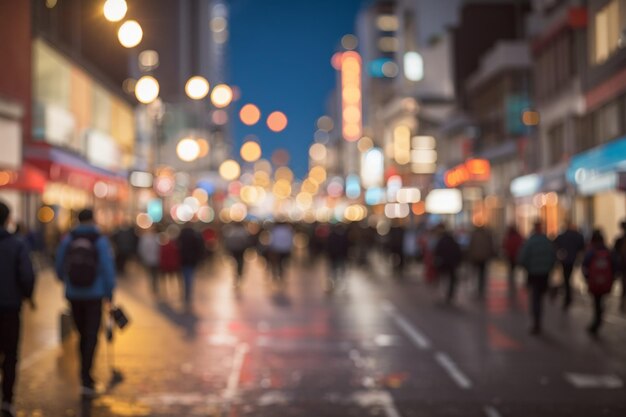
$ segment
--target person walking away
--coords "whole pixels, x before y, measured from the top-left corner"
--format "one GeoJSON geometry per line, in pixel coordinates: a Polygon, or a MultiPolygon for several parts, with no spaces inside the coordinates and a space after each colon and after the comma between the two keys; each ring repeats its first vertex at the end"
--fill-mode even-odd
{"type": "Polygon", "coordinates": [[[404,243],[405,229],[402,225],[399,220],[396,219],[390,229],[388,236],[388,248],[392,263],[394,273],[397,274],[396,278],[401,278],[404,270],[405,264],[404,243]]]}
{"type": "Polygon", "coordinates": [[[350,244],[349,240],[348,231],[343,224],[339,224],[332,226],[327,242],[327,251],[330,267],[330,271],[327,289],[328,292],[332,292],[338,285],[341,277],[345,271],[345,265],[348,257],[350,244]]]}
{"type": "Polygon", "coordinates": [[[622,221],[621,224],[622,234],[616,239],[613,250],[617,257],[619,264],[618,273],[621,277],[621,294],[620,309],[622,312],[626,312],[626,221],[622,221]]]}
{"type": "Polygon", "coordinates": [[[202,260],[204,248],[204,244],[202,238],[194,229],[189,226],[185,226],[181,231],[178,241],[178,245],[182,270],[184,285],[184,301],[187,311],[190,311],[193,288],[193,284],[195,271],[198,265],[202,260]]]}
{"type": "Polygon", "coordinates": [[[281,281],[284,277],[284,265],[291,254],[293,243],[293,230],[290,225],[285,222],[281,221],[272,228],[269,248],[271,256],[273,260],[274,278],[281,281]]]}
{"type": "Polygon", "coordinates": [[[502,247],[509,267],[508,276],[509,295],[514,297],[516,293],[516,286],[515,275],[517,264],[517,259],[521,248],[524,242],[524,239],[514,224],[511,224],[508,228],[503,241],[502,247]]]}
{"type": "Polygon", "coordinates": [[[235,222],[226,226],[223,233],[225,249],[229,252],[236,262],[236,277],[234,283],[235,288],[240,286],[243,276],[245,261],[244,255],[246,250],[251,246],[251,237],[245,226],[242,222],[235,222]]]}
{"type": "Polygon", "coordinates": [[[565,230],[556,238],[554,242],[556,250],[557,258],[562,267],[563,277],[563,282],[562,287],[564,291],[563,310],[567,311],[572,303],[572,292],[571,277],[577,260],[580,254],[584,251],[585,247],[584,237],[577,229],[573,222],[567,221],[565,230]]]}
{"type": "Polygon", "coordinates": [[[437,272],[440,277],[448,275],[448,289],[446,299],[447,303],[452,303],[455,296],[457,281],[457,271],[462,261],[462,253],[461,248],[451,233],[447,229],[445,224],[441,224],[436,227],[435,232],[438,237],[434,250],[434,261],[437,272]]]}
{"type": "Polygon", "coordinates": [[[468,255],[469,259],[474,265],[477,272],[478,284],[478,297],[483,300],[485,293],[485,289],[487,282],[488,263],[494,257],[494,241],[490,229],[483,225],[480,225],[475,228],[471,234],[468,249],[468,255]]]}
{"type": "Polygon", "coordinates": [[[518,264],[522,266],[527,272],[528,278],[528,282],[531,292],[531,305],[532,325],[530,330],[531,334],[536,335],[541,333],[542,329],[542,310],[543,298],[548,286],[549,276],[556,262],[556,253],[553,245],[543,231],[542,224],[537,221],[534,225],[532,234],[522,247],[518,259],[518,264]]]}
{"type": "Polygon", "coordinates": [[[182,283],[181,272],[180,253],[178,247],[177,241],[166,234],[162,233],[159,238],[160,244],[160,258],[159,267],[160,273],[166,287],[167,287],[167,281],[169,277],[173,276],[176,284],[179,285],[182,295],[184,292],[184,286],[182,283]]]}
{"type": "Polygon", "coordinates": [[[142,263],[148,272],[151,279],[151,284],[154,296],[159,294],[159,273],[160,255],[161,247],[159,242],[159,238],[154,228],[148,228],[140,237],[138,247],[138,253],[142,263]]]}
{"type": "Polygon", "coordinates": [[[587,282],[589,292],[593,298],[594,308],[594,317],[587,330],[591,335],[596,336],[602,324],[604,310],[603,306],[605,296],[611,292],[614,280],[615,274],[618,269],[619,265],[617,257],[615,253],[610,251],[605,244],[604,236],[600,230],[594,230],[590,242],[589,249],[584,258],[582,266],[583,274],[587,282]]]}
{"type": "Polygon", "coordinates": [[[120,275],[124,275],[128,260],[136,253],[138,241],[137,235],[133,227],[129,224],[125,224],[112,235],[112,240],[115,250],[115,254],[116,270],[120,275]]]}
{"type": "Polygon", "coordinates": [[[3,417],[16,417],[16,412],[13,405],[14,401],[14,386],[16,381],[20,333],[20,313],[23,300],[32,300],[35,283],[35,276],[26,244],[20,239],[7,231],[11,210],[6,203],[0,200],[0,348],[2,389],[1,408],[3,417]]]}
{"type": "Polygon", "coordinates": [[[97,391],[91,373],[102,318],[103,302],[111,306],[115,284],[115,267],[112,248],[107,238],[103,236],[94,221],[94,212],[90,209],[84,209],[78,215],[79,225],[63,238],[57,252],[55,268],[57,275],[65,284],[65,294],[70,304],[74,322],[79,335],[79,348],[81,360],[81,379],[83,396],[90,397],[96,395],[97,391]]]}

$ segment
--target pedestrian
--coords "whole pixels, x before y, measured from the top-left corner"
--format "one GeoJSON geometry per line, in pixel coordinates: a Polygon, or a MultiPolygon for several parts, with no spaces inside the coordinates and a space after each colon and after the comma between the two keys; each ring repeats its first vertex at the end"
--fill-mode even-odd
{"type": "Polygon", "coordinates": [[[587,282],[589,292],[593,298],[594,308],[594,316],[592,322],[588,327],[588,332],[595,337],[602,325],[604,309],[603,307],[605,295],[610,294],[613,285],[615,274],[619,266],[616,254],[607,248],[603,234],[600,230],[594,230],[590,242],[589,249],[584,258],[582,267],[583,273],[587,282]]]}
{"type": "Polygon", "coordinates": [[[109,311],[113,298],[113,293],[115,286],[115,267],[112,248],[108,240],[100,231],[95,223],[93,209],[84,209],[78,215],[79,225],[63,238],[58,249],[56,259],[56,270],[58,277],[65,283],[65,295],[70,304],[73,319],[79,335],[79,348],[81,360],[80,372],[82,387],[81,391],[83,396],[90,397],[98,394],[91,373],[102,317],[103,305],[109,311]]]}
{"type": "Polygon", "coordinates": [[[120,275],[124,275],[128,261],[137,253],[138,238],[135,229],[129,224],[125,222],[112,236],[112,242],[115,249],[115,254],[116,270],[120,275]]]}
{"type": "Polygon", "coordinates": [[[447,229],[443,222],[435,228],[435,232],[438,238],[434,250],[434,263],[439,277],[448,276],[448,288],[446,300],[448,303],[452,303],[455,296],[457,281],[457,271],[462,261],[462,250],[452,234],[447,229]]]}
{"type": "Polygon", "coordinates": [[[16,417],[16,412],[13,405],[14,401],[14,386],[16,381],[20,333],[20,313],[23,300],[30,300],[33,306],[32,298],[35,282],[35,277],[26,244],[20,239],[7,231],[11,211],[8,205],[0,200],[0,354],[2,369],[2,393],[1,404],[2,415],[8,417],[16,417]]]}
{"type": "Polygon", "coordinates": [[[293,241],[294,235],[292,227],[286,221],[280,221],[275,224],[271,231],[269,246],[269,255],[272,259],[274,280],[281,281],[284,279],[284,270],[285,264],[290,257],[293,245],[293,241]]]}
{"type": "Polygon", "coordinates": [[[184,286],[182,282],[181,273],[180,254],[177,242],[173,236],[170,236],[166,233],[161,233],[159,237],[160,247],[160,257],[159,267],[160,273],[166,287],[168,278],[173,276],[176,283],[181,289],[181,293],[184,293],[184,286]]]}
{"type": "Polygon", "coordinates": [[[405,229],[400,220],[396,219],[389,230],[388,237],[388,248],[391,258],[393,269],[397,279],[401,279],[403,274],[406,262],[406,258],[404,248],[404,243],[405,229]]]}
{"type": "Polygon", "coordinates": [[[243,276],[245,261],[245,252],[251,245],[251,237],[245,226],[242,222],[235,222],[226,226],[223,232],[224,242],[225,249],[231,254],[236,263],[236,276],[233,284],[236,288],[240,286],[243,276]]]}
{"type": "Polygon", "coordinates": [[[345,272],[345,267],[349,253],[350,241],[349,243],[348,229],[342,224],[337,224],[332,226],[327,242],[327,253],[329,261],[330,270],[329,279],[327,285],[327,291],[331,292],[338,286],[340,278],[345,272]]]}
{"type": "Polygon", "coordinates": [[[536,335],[540,334],[542,330],[542,310],[543,298],[548,286],[549,276],[553,268],[556,261],[556,255],[553,243],[548,238],[544,232],[541,222],[536,222],[533,227],[533,233],[523,245],[518,258],[518,264],[522,266],[527,272],[528,278],[528,282],[531,292],[531,309],[532,325],[530,331],[531,334],[536,335]]]}
{"type": "Polygon", "coordinates": [[[562,267],[563,279],[562,287],[564,291],[563,310],[567,311],[572,303],[572,291],[571,278],[575,265],[580,254],[584,251],[585,247],[584,237],[577,229],[573,222],[568,221],[564,231],[556,238],[554,242],[556,250],[557,258],[562,267]]]}
{"type": "Polygon", "coordinates": [[[508,228],[502,243],[503,250],[508,266],[508,279],[509,295],[515,296],[516,292],[516,286],[515,275],[517,264],[517,259],[521,248],[524,242],[524,239],[514,224],[511,224],[508,228]]]}
{"type": "Polygon", "coordinates": [[[621,277],[621,291],[620,308],[622,312],[626,312],[626,221],[622,221],[621,224],[622,234],[616,239],[613,250],[617,257],[619,264],[618,273],[621,277]]]}
{"type": "Polygon", "coordinates": [[[159,291],[159,273],[160,255],[161,247],[159,241],[159,237],[155,230],[151,227],[143,232],[139,239],[138,250],[139,258],[149,274],[151,280],[151,284],[154,295],[158,295],[159,291]]]}
{"type": "Polygon", "coordinates": [[[490,229],[486,226],[481,224],[477,226],[471,233],[468,248],[468,255],[469,259],[473,264],[477,272],[478,286],[478,295],[479,299],[483,299],[485,294],[485,290],[487,283],[488,264],[495,254],[493,237],[490,229]]]}
{"type": "Polygon", "coordinates": [[[204,243],[201,236],[191,227],[187,225],[182,229],[178,240],[178,244],[184,284],[184,301],[187,311],[191,311],[191,305],[193,289],[194,276],[198,265],[203,259],[204,247],[204,243]]]}

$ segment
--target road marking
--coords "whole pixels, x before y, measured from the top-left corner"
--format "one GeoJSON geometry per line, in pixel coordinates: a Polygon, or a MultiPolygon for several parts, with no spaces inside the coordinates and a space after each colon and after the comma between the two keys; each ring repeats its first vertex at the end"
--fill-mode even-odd
{"type": "Polygon", "coordinates": [[[442,352],[437,352],[435,356],[436,361],[444,368],[449,375],[457,384],[460,388],[465,389],[469,389],[472,387],[472,383],[466,375],[465,375],[448,355],[442,352]]]}
{"type": "Polygon", "coordinates": [[[427,350],[431,348],[431,343],[429,339],[403,316],[397,310],[390,302],[386,301],[382,306],[383,310],[387,312],[398,326],[402,329],[410,340],[421,350],[427,350]]]}
{"type": "Polygon", "coordinates": [[[618,389],[624,387],[624,383],[618,376],[609,374],[604,375],[594,374],[566,373],[565,378],[570,384],[579,389],[603,388],[610,389],[618,389]]]}
{"type": "Polygon", "coordinates": [[[226,400],[230,400],[234,399],[237,393],[239,383],[240,379],[241,373],[246,355],[250,347],[245,343],[240,343],[242,344],[237,345],[233,361],[233,366],[227,382],[227,387],[223,395],[226,400]]]}
{"type": "Polygon", "coordinates": [[[492,406],[485,406],[484,409],[485,415],[488,417],[502,417],[501,413],[494,407],[492,406]]]}
{"type": "Polygon", "coordinates": [[[28,369],[57,347],[58,345],[57,339],[54,337],[50,337],[44,344],[42,348],[31,354],[20,361],[20,371],[24,371],[28,369]]]}
{"type": "Polygon", "coordinates": [[[382,407],[386,417],[401,417],[401,415],[396,407],[392,397],[389,392],[372,390],[372,391],[357,392],[352,395],[352,400],[361,407],[382,407]]]}

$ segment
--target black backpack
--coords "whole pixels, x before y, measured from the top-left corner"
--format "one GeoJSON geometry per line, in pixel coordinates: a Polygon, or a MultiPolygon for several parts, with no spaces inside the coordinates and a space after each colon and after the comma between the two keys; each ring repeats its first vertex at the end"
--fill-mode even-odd
{"type": "Polygon", "coordinates": [[[65,257],[65,269],[71,285],[81,288],[87,288],[92,286],[96,280],[98,269],[98,252],[95,244],[100,237],[98,233],[80,233],[72,232],[70,242],[65,257]]]}

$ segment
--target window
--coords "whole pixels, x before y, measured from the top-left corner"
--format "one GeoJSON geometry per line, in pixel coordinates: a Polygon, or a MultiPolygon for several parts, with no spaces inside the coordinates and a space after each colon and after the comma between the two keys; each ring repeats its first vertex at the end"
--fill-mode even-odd
{"type": "Polygon", "coordinates": [[[616,100],[596,110],[592,115],[593,135],[596,144],[607,142],[618,137],[622,132],[620,116],[620,100],[616,100]]]}
{"type": "Polygon", "coordinates": [[[594,64],[601,64],[611,57],[615,53],[618,48],[622,29],[625,23],[620,14],[621,10],[626,6],[626,1],[622,0],[612,0],[595,14],[593,21],[592,40],[592,60],[594,64]]]}

